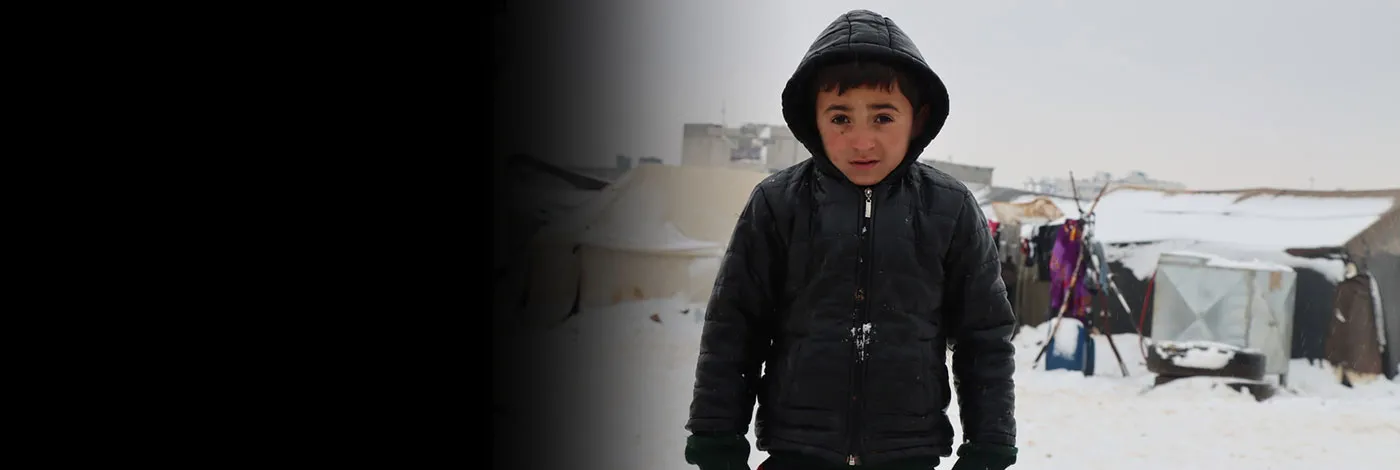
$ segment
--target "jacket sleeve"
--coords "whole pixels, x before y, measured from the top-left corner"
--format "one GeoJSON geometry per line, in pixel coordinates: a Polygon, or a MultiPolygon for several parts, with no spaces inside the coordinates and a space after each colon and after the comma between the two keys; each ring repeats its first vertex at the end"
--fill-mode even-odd
{"type": "Polygon", "coordinates": [[[777,241],[776,222],[772,208],[761,186],[755,188],[739,216],[718,270],[706,311],[702,330],[689,419],[685,428],[695,434],[746,434],[750,425],[763,360],[770,344],[771,334],[766,324],[774,309],[777,272],[781,250],[777,241]]]}
{"type": "Polygon", "coordinates": [[[964,442],[1014,446],[1016,433],[1014,387],[1015,351],[1011,338],[1016,322],[1001,275],[998,251],[980,207],[970,194],[964,194],[946,264],[948,305],[945,311],[950,345],[953,351],[953,376],[960,409],[964,442]]]}

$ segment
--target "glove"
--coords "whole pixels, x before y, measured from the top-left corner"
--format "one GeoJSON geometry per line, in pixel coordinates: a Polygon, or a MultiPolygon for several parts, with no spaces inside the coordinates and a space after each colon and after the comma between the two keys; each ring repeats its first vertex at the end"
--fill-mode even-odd
{"type": "Polygon", "coordinates": [[[697,466],[702,470],[750,470],[748,463],[750,448],[746,436],[731,434],[714,435],[710,434],[696,434],[688,437],[685,452],[686,462],[697,466]]]}
{"type": "Polygon", "coordinates": [[[951,470],[1004,470],[1016,462],[1017,448],[1013,446],[1008,446],[973,443],[969,442],[961,445],[957,452],[959,457],[951,470]]]}

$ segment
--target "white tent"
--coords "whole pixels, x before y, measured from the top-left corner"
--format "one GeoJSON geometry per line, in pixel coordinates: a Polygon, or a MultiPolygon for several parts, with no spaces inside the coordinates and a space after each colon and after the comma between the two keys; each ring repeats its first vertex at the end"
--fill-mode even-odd
{"type": "MultiPolygon", "coordinates": [[[[1106,259],[1119,262],[1142,282],[1154,273],[1165,252],[1187,250],[1237,261],[1260,261],[1317,272],[1330,286],[1321,291],[1314,281],[1298,278],[1298,300],[1294,307],[1298,332],[1295,347],[1307,348],[1306,357],[1321,355],[1322,340],[1302,338],[1328,338],[1325,326],[1333,314],[1335,287],[1347,278],[1345,263],[1335,255],[1345,253],[1351,260],[1363,264],[1376,282],[1372,292],[1377,327],[1381,343],[1400,343],[1400,309],[1386,305],[1399,305],[1400,281],[1400,190],[1344,191],[1304,191],[1269,189],[1226,191],[1175,191],[1126,187],[1108,191],[1097,207],[1095,235],[1105,245],[1106,259]]],[[[1400,368],[1400,348],[1391,348],[1384,353],[1390,372],[1400,368]]]]}
{"type": "Polygon", "coordinates": [[[769,175],[762,172],[714,167],[640,165],[562,219],[542,228],[530,244],[531,271],[526,311],[532,322],[554,323],[570,313],[576,300],[581,310],[632,300],[681,297],[691,302],[704,302],[712,290],[716,271],[739,214],[755,186],[769,175]]]}
{"type": "Polygon", "coordinates": [[[1143,280],[1154,271],[1157,256],[1164,251],[1186,249],[1244,261],[1255,259],[1280,263],[1293,267],[1317,270],[1334,282],[1342,281],[1341,261],[1299,258],[1285,252],[1289,249],[1346,247],[1397,205],[1399,192],[1380,191],[1347,193],[1337,192],[1269,190],[1204,192],[1168,191],[1134,188],[1118,188],[1107,193],[1096,208],[1094,233],[1107,247],[1109,259],[1121,261],[1143,280]]]}

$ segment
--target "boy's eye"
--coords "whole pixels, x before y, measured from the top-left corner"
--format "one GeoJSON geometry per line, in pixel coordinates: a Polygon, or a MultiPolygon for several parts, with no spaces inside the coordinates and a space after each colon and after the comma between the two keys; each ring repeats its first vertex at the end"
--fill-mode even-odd
{"type": "Polygon", "coordinates": [[[881,114],[876,117],[876,122],[879,123],[885,124],[893,122],[895,120],[890,116],[885,114],[881,114]]]}
{"type": "Polygon", "coordinates": [[[844,115],[837,115],[831,118],[831,122],[835,124],[842,125],[849,123],[849,118],[844,115]]]}

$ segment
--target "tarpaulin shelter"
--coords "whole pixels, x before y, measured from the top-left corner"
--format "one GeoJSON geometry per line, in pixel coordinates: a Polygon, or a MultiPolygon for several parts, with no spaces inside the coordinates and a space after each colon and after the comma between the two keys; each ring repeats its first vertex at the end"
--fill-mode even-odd
{"type": "MultiPolygon", "coordinates": [[[[1298,274],[1291,354],[1293,358],[1327,359],[1326,345],[1372,343],[1379,352],[1385,376],[1395,378],[1400,362],[1400,302],[1400,189],[1368,191],[1302,191],[1267,189],[1228,191],[1176,191],[1126,187],[1109,191],[1100,202],[1096,232],[1113,263],[1114,283],[1122,290],[1124,302],[1112,301],[1107,305],[1117,313],[1113,327],[1115,331],[1128,331],[1141,325],[1150,334],[1152,311],[1141,311],[1161,253],[1187,249],[1239,261],[1264,261],[1290,266],[1298,274]],[[1332,329],[1330,321],[1336,315],[1338,286],[1347,280],[1345,259],[1355,263],[1358,273],[1370,275],[1367,290],[1376,314],[1373,334],[1354,333],[1352,329],[1332,329]]],[[[1353,301],[1340,306],[1348,309],[1363,303],[1353,301]]],[[[1352,310],[1343,316],[1362,316],[1366,313],[1352,310]]]]}
{"type": "Polygon", "coordinates": [[[1275,263],[1234,261],[1213,255],[1183,251],[1176,251],[1161,254],[1156,268],[1153,298],[1152,340],[1183,342],[1206,341],[1255,350],[1262,354],[1265,360],[1264,374],[1277,375],[1284,381],[1292,355],[1292,331],[1296,298],[1296,272],[1290,267],[1275,263]]]}

